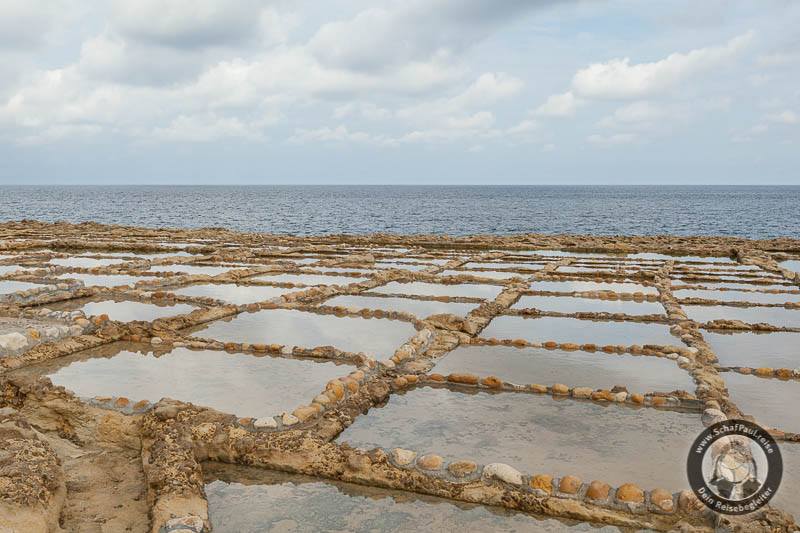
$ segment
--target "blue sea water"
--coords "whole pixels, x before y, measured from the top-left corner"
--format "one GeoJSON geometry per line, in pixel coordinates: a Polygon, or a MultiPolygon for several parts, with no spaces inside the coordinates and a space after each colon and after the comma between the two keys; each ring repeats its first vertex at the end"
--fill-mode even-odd
{"type": "Polygon", "coordinates": [[[0,186],[0,221],[25,219],[83,221],[154,227],[222,227],[238,230],[304,235],[317,234],[390,232],[400,234],[435,233],[458,235],[468,234],[561,233],[605,235],[651,235],[655,234],[740,236],[753,238],[800,237],[800,186],[461,186],[357,186],[0,186]]]}

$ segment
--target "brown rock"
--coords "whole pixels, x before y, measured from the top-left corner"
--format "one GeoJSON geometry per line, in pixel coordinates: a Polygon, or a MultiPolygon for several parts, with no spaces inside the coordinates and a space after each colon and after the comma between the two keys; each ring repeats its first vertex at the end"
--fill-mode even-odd
{"type": "Polygon", "coordinates": [[[672,512],[674,509],[673,495],[664,489],[656,488],[650,492],[650,499],[653,505],[659,509],[666,512],[672,512]]]}
{"type": "Polygon", "coordinates": [[[539,384],[532,384],[529,386],[532,391],[538,393],[547,393],[548,391],[547,386],[539,384]]]}
{"type": "Polygon", "coordinates": [[[298,408],[294,410],[292,414],[296,417],[302,422],[303,422],[317,415],[321,408],[319,405],[311,405],[309,406],[303,406],[298,408]]]}
{"type": "Polygon", "coordinates": [[[621,502],[638,503],[644,503],[644,491],[635,484],[627,483],[618,487],[616,494],[616,499],[621,502]]]}
{"type": "Polygon", "coordinates": [[[477,464],[473,462],[469,461],[455,461],[448,465],[447,469],[453,476],[458,477],[465,477],[473,473],[477,470],[477,464]]]}
{"type": "Polygon", "coordinates": [[[778,378],[783,379],[791,379],[793,376],[793,372],[791,369],[781,368],[776,370],[775,374],[778,378]]]}
{"type": "Polygon", "coordinates": [[[130,401],[128,398],[122,397],[118,397],[114,403],[115,407],[122,408],[128,407],[130,405],[130,401]]]}
{"type": "Polygon", "coordinates": [[[576,344],[572,343],[562,343],[560,346],[561,349],[565,351],[575,351],[581,348],[580,347],[580,346],[576,344]]]}
{"type": "Polygon", "coordinates": [[[489,388],[494,389],[501,389],[503,385],[503,381],[498,378],[499,377],[493,376],[487,376],[480,381],[481,384],[489,388]]]}
{"type": "Polygon", "coordinates": [[[552,493],[552,476],[545,474],[539,474],[532,477],[530,481],[530,488],[541,490],[549,494],[552,493]]]}
{"type": "Polygon", "coordinates": [[[597,347],[595,344],[584,344],[580,347],[583,351],[592,352],[596,351],[597,347]]]}
{"type": "Polygon", "coordinates": [[[441,456],[434,454],[429,454],[420,457],[417,461],[417,466],[422,469],[427,470],[438,470],[442,467],[443,460],[441,456]]]}
{"type": "Polygon", "coordinates": [[[610,491],[610,486],[602,481],[595,480],[590,483],[586,493],[586,497],[595,500],[603,501],[607,499],[610,491]]]}
{"type": "Polygon", "coordinates": [[[759,367],[754,370],[754,374],[755,374],[762,377],[769,377],[773,375],[773,371],[772,368],[766,367],[759,367]]]}
{"type": "Polygon", "coordinates": [[[395,389],[401,389],[405,388],[408,384],[408,380],[404,377],[400,376],[401,377],[398,377],[393,380],[393,384],[395,389]]]}
{"type": "Polygon", "coordinates": [[[578,493],[581,487],[582,483],[581,479],[575,476],[568,475],[560,479],[558,490],[563,493],[573,495],[578,493]]]}
{"type": "Polygon", "coordinates": [[[640,404],[644,404],[644,400],[645,400],[644,396],[641,394],[635,393],[630,395],[630,398],[633,403],[640,404]]]}
{"type": "Polygon", "coordinates": [[[447,380],[454,383],[458,383],[474,385],[478,384],[479,380],[479,377],[473,374],[463,373],[452,373],[447,376],[447,380]]]}
{"type": "Polygon", "coordinates": [[[439,382],[443,382],[447,379],[442,374],[434,373],[435,374],[431,374],[428,376],[431,381],[439,382]]]}
{"type": "Polygon", "coordinates": [[[553,395],[568,395],[569,393],[569,387],[563,384],[558,383],[553,385],[552,384],[551,390],[553,395]]]}
{"type": "Polygon", "coordinates": [[[259,352],[266,352],[267,350],[267,345],[265,344],[253,344],[252,347],[254,351],[259,352]]]}
{"type": "Polygon", "coordinates": [[[347,464],[350,469],[358,471],[366,470],[371,466],[372,462],[368,456],[360,454],[354,453],[348,456],[347,460],[347,464]]]}
{"type": "Polygon", "coordinates": [[[549,349],[555,349],[558,347],[558,343],[557,343],[554,341],[548,341],[543,344],[544,348],[549,349]]]}
{"type": "Polygon", "coordinates": [[[331,380],[327,385],[326,389],[334,394],[337,400],[343,399],[345,390],[343,383],[337,380],[331,380]]]}

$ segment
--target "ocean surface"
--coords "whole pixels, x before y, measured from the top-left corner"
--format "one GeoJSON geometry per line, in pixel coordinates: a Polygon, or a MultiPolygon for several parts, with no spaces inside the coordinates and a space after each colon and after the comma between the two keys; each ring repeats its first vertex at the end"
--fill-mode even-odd
{"type": "Polygon", "coordinates": [[[47,221],[94,221],[104,223],[156,227],[222,227],[238,230],[304,235],[319,234],[391,232],[399,234],[436,233],[459,235],[466,234],[563,233],[609,235],[619,234],[638,235],[666,234],[687,235],[719,235],[765,238],[784,236],[800,237],[800,186],[770,187],[711,186],[352,186],[0,186],[0,221],[28,219],[47,221]]]}

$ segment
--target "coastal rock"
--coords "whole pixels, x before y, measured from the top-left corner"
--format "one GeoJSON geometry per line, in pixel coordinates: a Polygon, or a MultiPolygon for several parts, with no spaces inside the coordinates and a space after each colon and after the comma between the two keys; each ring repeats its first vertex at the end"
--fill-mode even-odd
{"type": "Polygon", "coordinates": [[[507,483],[517,485],[522,484],[522,474],[511,466],[503,463],[493,463],[485,466],[483,470],[483,478],[494,478],[507,483]]]}

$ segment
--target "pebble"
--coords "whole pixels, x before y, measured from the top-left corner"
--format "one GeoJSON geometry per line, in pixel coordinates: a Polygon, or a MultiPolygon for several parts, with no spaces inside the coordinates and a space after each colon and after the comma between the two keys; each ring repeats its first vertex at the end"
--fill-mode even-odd
{"type": "Polygon", "coordinates": [[[610,487],[608,484],[601,481],[594,480],[590,483],[586,493],[586,497],[595,500],[603,501],[607,499],[610,491],[610,487]]]}
{"type": "Polygon", "coordinates": [[[568,475],[560,479],[559,486],[559,491],[563,493],[573,495],[578,493],[581,487],[582,483],[581,479],[575,476],[568,475]]]}
{"type": "Polygon", "coordinates": [[[503,463],[492,463],[485,466],[483,470],[483,478],[494,478],[507,483],[518,485],[522,484],[522,475],[519,471],[508,465],[503,463]]]}
{"type": "Polygon", "coordinates": [[[666,512],[672,512],[674,509],[673,495],[664,489],[656,488],[650,492],[650,502],[657,508],[666,512]]]}
{"type": "Polygon", "coordinates": [[[443,464],[443,460],[441,456],[434,454],[429,454],[420,457],[417,461],[417,466],[422,469],[427,470],[439,470],[443,464]]]}
{"type": "Polygon", "coordinates": [[[532,489],[544,491],[545,493],[550,494],[552,493],[552,476],[545,474],[539,474],[532,477],[530,481],[530,486],[532,489]]]}
{"type": "Polygon", "coordinates": [[[616,497],[618,501],[629,503],[644,503],[644,493],[641,488],[634,484],[626,483],[617,488],[616,497]]]}
{"type": "Polygon", "coordinates": [[[277,422],[274,418],[270,417],[264,417],[256,419],[253,423],[253,426],[258,429],[277,428],[277,422]]]}
{"type": "Polygon", "coordinates": [[[411,464],[417,456],[416,452],[400,448],[395,448],[397,449],[392,450],[392,457],[396,464],[401,466],[405,466],[411,464]]]}
{"type": "Polygon", "coordinates": [[[716,423],[723,421],[727,419],[725,413],[718,409],[713,408],[709,408],[704,410],[701,416],[701,421],[704,426],[708,427],[716,423]]]}
{"type": "Polygon", "coordinates": [[[291,426],[296,424],[299,423],[299,419],[295,416],[293,414],[285,413],[281,416],[281,420],[284,426],[291,426]]]}
{"type": "Polygon", "coordinates": [[[465,477],[473,473],[477,470],[477,464],[471,461],[467,461],[457,461],[453,462],[448,465],[447,469],[453,476],[461,478],[461,477],[465,477]]]}

